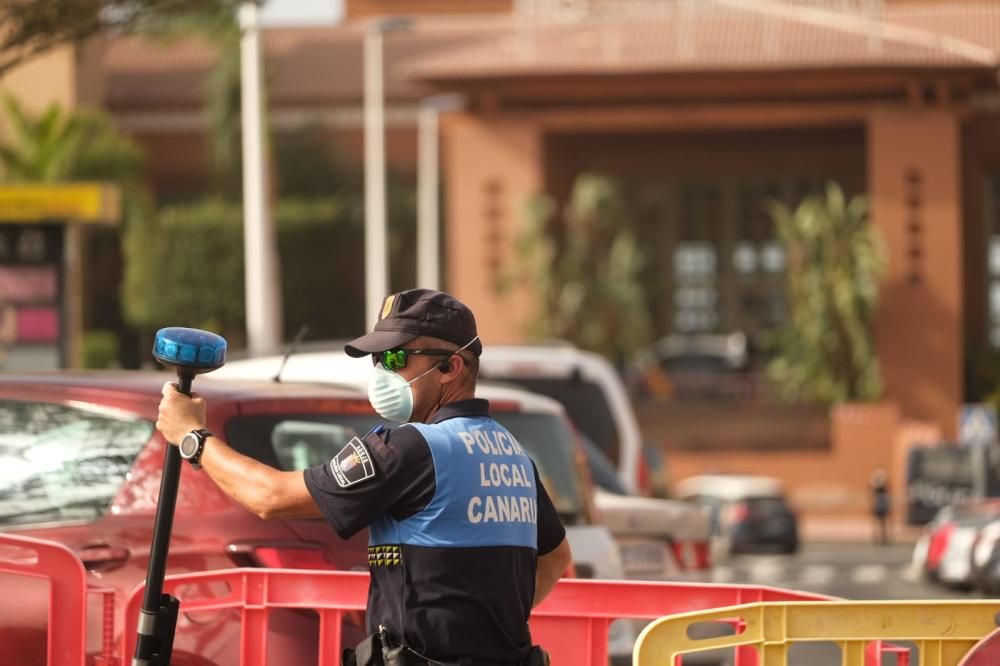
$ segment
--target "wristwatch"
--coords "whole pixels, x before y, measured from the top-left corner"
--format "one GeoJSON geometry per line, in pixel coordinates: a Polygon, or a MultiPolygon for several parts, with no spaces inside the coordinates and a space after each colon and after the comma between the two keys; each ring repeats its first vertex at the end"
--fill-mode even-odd
{"type": "Polygon", "coordinates": [[[181,457],[189,461],[194,469],[201,469],[200,460],[206,440],[213,435],[208,429],[198,429],[190,432],[183,437],[179,445],[179,452],[181,457]]]}

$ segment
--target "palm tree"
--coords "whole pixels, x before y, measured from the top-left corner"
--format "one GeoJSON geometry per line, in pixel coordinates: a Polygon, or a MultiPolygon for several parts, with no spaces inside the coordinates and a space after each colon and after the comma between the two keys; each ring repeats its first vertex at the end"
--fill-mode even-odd
{"type": "Polygon", "coordinates": [[[560,338],[570,340],[582,348],[598,352],[619,363],[649,342],[651,327],[641,276],[645,258],[634,231],[634,215],[618,181],[602,175],[586,173],[578,177],[565,207],[559,212],[550,197],[535,198],[530,202],[526,223],[517,240],[519,264],[516,270],[538,297],[539,305],[530,332],[541,338],[560,338]]]}
{"type": "Polygon", "coordinates": [[[143,161],[142,151],[133,142],[119,133],[104,115],[83,111],[66,111],[54,102],[36,117],[28,114],[16,99],[8,95],[3,98],[3,112],[9,131],[9,139],[0,145],[0,162],[5,180],[13,182],[58,182],[88,180],[111,181],[125,185],[135,184],[141,172],[143,161]]]}
{"type": "Polygon", "coordinates": [[[841,401],[875,399],[881,394],[882,388],[874,341],[873,327],[881,277],[885,262],[882,246],[874,228],[869,224],[867,197],[856,196],[848,200],[839,185],[830,182],[824,194],[807,197],[794,210],[780,203],[773,203],[770,208],[779,236],[785,245],[788,258],[787,274],[790,322],[778,335],[778,355],[768,369],[785,398],[828,404],[841,401]]]}

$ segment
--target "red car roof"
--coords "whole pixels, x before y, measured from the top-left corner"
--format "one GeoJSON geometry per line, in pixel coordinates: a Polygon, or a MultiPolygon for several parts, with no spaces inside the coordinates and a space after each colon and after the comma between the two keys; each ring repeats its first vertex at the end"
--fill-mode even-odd
{"type": "MultiPolygon", "coordinates": [[[[0,392],[8,395],[19,390],[43,391],[48,390],[56,391],[82,389],[93,391],[148,396],[159,396],[163,383],[173,380],[174,374],[167,372],[143,371],[59,371],[0,375],[0,392]]],[[[194,390],[208,398],[238,399],[250,397],[261,397],[366,399],[365,395],[356,389],[327,384],[281,383],[258,381],[216,381],[207,376],[196,378],[194,385],[194,390]]]]}
{"type": "MultiPolygon", "coordinates": [[[[164,383],[174,378],[173,373],[149,371],[62,371],[0,375],[0,399],[15,400],[77,401],[126,410],[147,419],[155,419],[160,394],[164,383]]],[[[211,409],[235,403],[245,407],[255,405],[267,412],[291,401],[325,403],[312,405],[310,411],[371,411],[367,396],[355,389],[331,385],[253,381],[217,381],[203,376],[195,380],[193,387],[195,391],[206,398],[211,409]],[[328,401],[342,402],[340,406],[332,406],[328,401]]]]}

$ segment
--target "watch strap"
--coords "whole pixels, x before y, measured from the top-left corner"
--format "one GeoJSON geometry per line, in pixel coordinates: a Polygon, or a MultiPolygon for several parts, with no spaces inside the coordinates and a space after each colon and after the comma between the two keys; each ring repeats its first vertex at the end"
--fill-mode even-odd
{"type": "Polygon", "coordinates": [[[207,429],[203,428],[192,431],[190,434],[195,435],[198,443],[197,449],[194,454],[188,459],[192,467],[197,470],[202,468],[201,467],[200,461],[207,439],[213,435],[213,433],[207,429]]]}

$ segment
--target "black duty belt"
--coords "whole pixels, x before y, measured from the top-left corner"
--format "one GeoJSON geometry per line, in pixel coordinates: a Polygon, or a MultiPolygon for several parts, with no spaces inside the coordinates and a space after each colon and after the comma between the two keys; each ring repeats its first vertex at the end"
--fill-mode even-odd
{"type": "Polygon", "coordinates": [[[462,659],[455,661],[423,660],[419,658],[411,656],[407,666],[544,666],[549,663],[546,661],[538,661],[533,653],[526,660],[516,661],[488,661],[468,659],[462,659]]]}
{"type": "Polygon", "coordinates": [[[406,646],[385,627],[380,626],[378,632],[369,636],[353,650],[345,650],[342,663],[346,666],[549,666],[549,656],[538,646],[532,647],[527,658],[519,661],[489,661],[467,658],[457,660],[441,661],[430,658],[406,646]]]}

